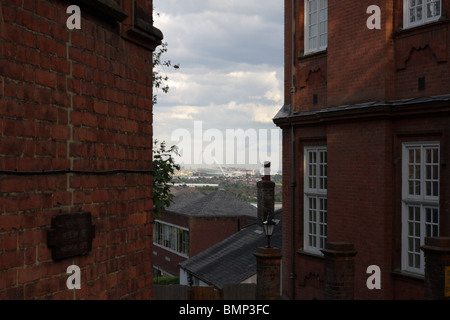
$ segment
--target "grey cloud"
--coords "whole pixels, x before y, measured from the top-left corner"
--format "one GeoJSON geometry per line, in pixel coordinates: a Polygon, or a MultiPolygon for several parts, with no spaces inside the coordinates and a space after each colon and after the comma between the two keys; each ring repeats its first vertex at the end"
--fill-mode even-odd
{"type": "MultiPolygon", "coordinates": [[[[172,50],[170,54],[174,59],[185,65],[197,65],[206,64],[216,69],[220,63],[280,64],[282,57],[280,49],[283,45],[283,4],[281,0],[275,1],[211,1],[161,1],[161,27],[172,50]],[[267,3],[271,5],[260,5],[267,3]]],[[[154,20],[158,23],[158,19],[154,20]]]]}
{"type": "Polygon", "coordinates": [[[263,129],[270,130],[276,128],[271,119],[281,107],[283,84],[283,19],[284,1],[278,0],[154,0],[155,10],[162,15],[155,18],[155,25],[162,30],[168,43],[169,52],[165,57],[175,63],[181,63],[181,69],[175,72],[168,70],[170,91],[167,95],[159,94],[158,103],[154,108],[154,129],[155,137],[170,142],[171,133],[178,129],[192,129],[195,121],[201,121],[205,130],[210,129],[217,129],[223,132],[227,129],[263,129]]]}

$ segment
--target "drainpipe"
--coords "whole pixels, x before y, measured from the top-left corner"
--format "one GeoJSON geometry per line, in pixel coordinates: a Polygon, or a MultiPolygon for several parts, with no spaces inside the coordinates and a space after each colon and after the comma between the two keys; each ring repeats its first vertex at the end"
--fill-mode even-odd
{"type": "MultiPolygon", "coordinates": [[[[291,282],[291,299],[294,300],[295,298],[295,284],[296,280],[295,265],[295,191],[296,187],[295,174],[295,135],[294,126],[291,121],[291,272],[290,276],[291,282]]],[[[291,101],[290,116],[292,116],[294,111],[295,101],[295,85],[294,81],[295,59],[295,0],[292,0],[292,20],[291,53],[292,57],[291,72],[291,101]]]]}

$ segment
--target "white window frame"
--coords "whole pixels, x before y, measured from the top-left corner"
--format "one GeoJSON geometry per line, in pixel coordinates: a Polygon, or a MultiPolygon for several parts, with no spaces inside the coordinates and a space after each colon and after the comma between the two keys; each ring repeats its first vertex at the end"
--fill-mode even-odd
{"type": "Polygon", "coordinates": [[[155,220],[154,228],[153,233],[154,245],[164,249],[171,252],[187,258],[189,257],[189,229],[172,224],[159,220],[155,220]]]}
{"type": "Polygon", "coordinates": [[[324,145],[319,147],[305,147],[304,152],[304,251],[314,254],[323,255],[321,251],[325,246],[327,235],[327,149],[324,145]],[[310,155],[315,155],[315,161],[310,162],[310,155]]]}
{"type": "Polygon", "coordinates": [[[404,29],[412,28],[439,20],[442,15],[442,0],[403,0],[403,23],[404,29]],[[432,7],[431,5],[436,3],[440,4],[439,5],[439,10],[440,10],[439,14],[429,17],[428,15],[429,11],[432,7]],[[415,14],[415,17],[417,17],[417,10],[420,10],[421,14],[421,20],[410,22],[410,10],[414,10],[415,14]],[[414,1],[414,6],[412,6],[412,1],[414,1]]]}
{"type": "Polygon", "coordinates": [[[304,50],[305,54],[307,54],[322,51],[327,49],[328,37],[328,0],[305,0],[304,3],[304,50]],[[310,40],[314,37],[316,38],[316,42],[314,46],[311,46],[310,40]],[[311,21],[310,14],[314,14],[315,13],[315,21],[311,21]],[[310,38],[310,33],[314,32],[314,28],[317,34],[310,38]],[[325,44],[321,44],[321,37],[325,37],[325,44]],[[310,13],[310,9],[312,12],[310,13]]]}
{"type": "Polygon", "coordinates": [[[411,272],[416,274],[423,275],[425,262],[423,252],[420,248],[424,243],[425,237],[432,236],[439,236],[439,231],[440,157],[440,142],[415,142],[413,143],[404,143],[402,147],[402,255],[401,259],[403,271],[411,272]],[[428,163],[427,152],[437,150],[437,153],[432,152],[430,154],[432,161],[428,163]]]}

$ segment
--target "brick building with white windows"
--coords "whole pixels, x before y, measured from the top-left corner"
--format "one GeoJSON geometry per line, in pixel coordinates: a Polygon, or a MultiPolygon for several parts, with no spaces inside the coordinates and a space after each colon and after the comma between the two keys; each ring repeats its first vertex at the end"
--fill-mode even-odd
{"type": "Polygon", "coordinates": [[[194,188],[181,188],[172,191],[175,196],[171,205],[162,212],[161,216],[155,219],[153,238],[153,264],[156,277],[163,275],[177,276],[181,273],[179,264],[238,232],[244,227],[256,221],[257,215],[257,208],[234,195],[222,189],[208,194],[203,193],[194,188]]]}
{"type": "Polygon", "coordinates": [[[449,32],[450,0],[396,0],[371,2],[343,0],[285,0],[285,105],[273,119],[283,131],[283,248],[282,283],[283,295],[295,299],[324,299],[326,282],[324,249],[327,243],[349,243],[354,245],[354,299],[424,299],[425,257],[422,248],[426,237],[450,237],[450,171],[447,166],[450,155],[450,69],[449,32]],[[381,267],[381,289],[369,289],[366,284],[368,277],[367,268],[374,265],[381,267]],[[369,29],[367,20],[374,18],[381,28],[369,29]],[[381,14],[368,10],[369,5],[378,5],[381,14]]]}

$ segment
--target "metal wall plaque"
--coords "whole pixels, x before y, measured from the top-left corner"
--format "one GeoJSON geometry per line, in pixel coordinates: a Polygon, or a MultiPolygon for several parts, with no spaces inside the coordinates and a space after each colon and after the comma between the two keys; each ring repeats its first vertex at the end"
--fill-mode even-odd
{"type": "Polygon", "coordinates": [[[60,214],[52,216],[51,229],[47,231],[47,245],[52,251],[52,256],[53,260],[60,260],[72,257],[84,255],[88,254],[92,249],[92,242],[95,235],[95,225],[92,225],[91,213],[87,212],[80,212],[76,213],[60,214]]]}

